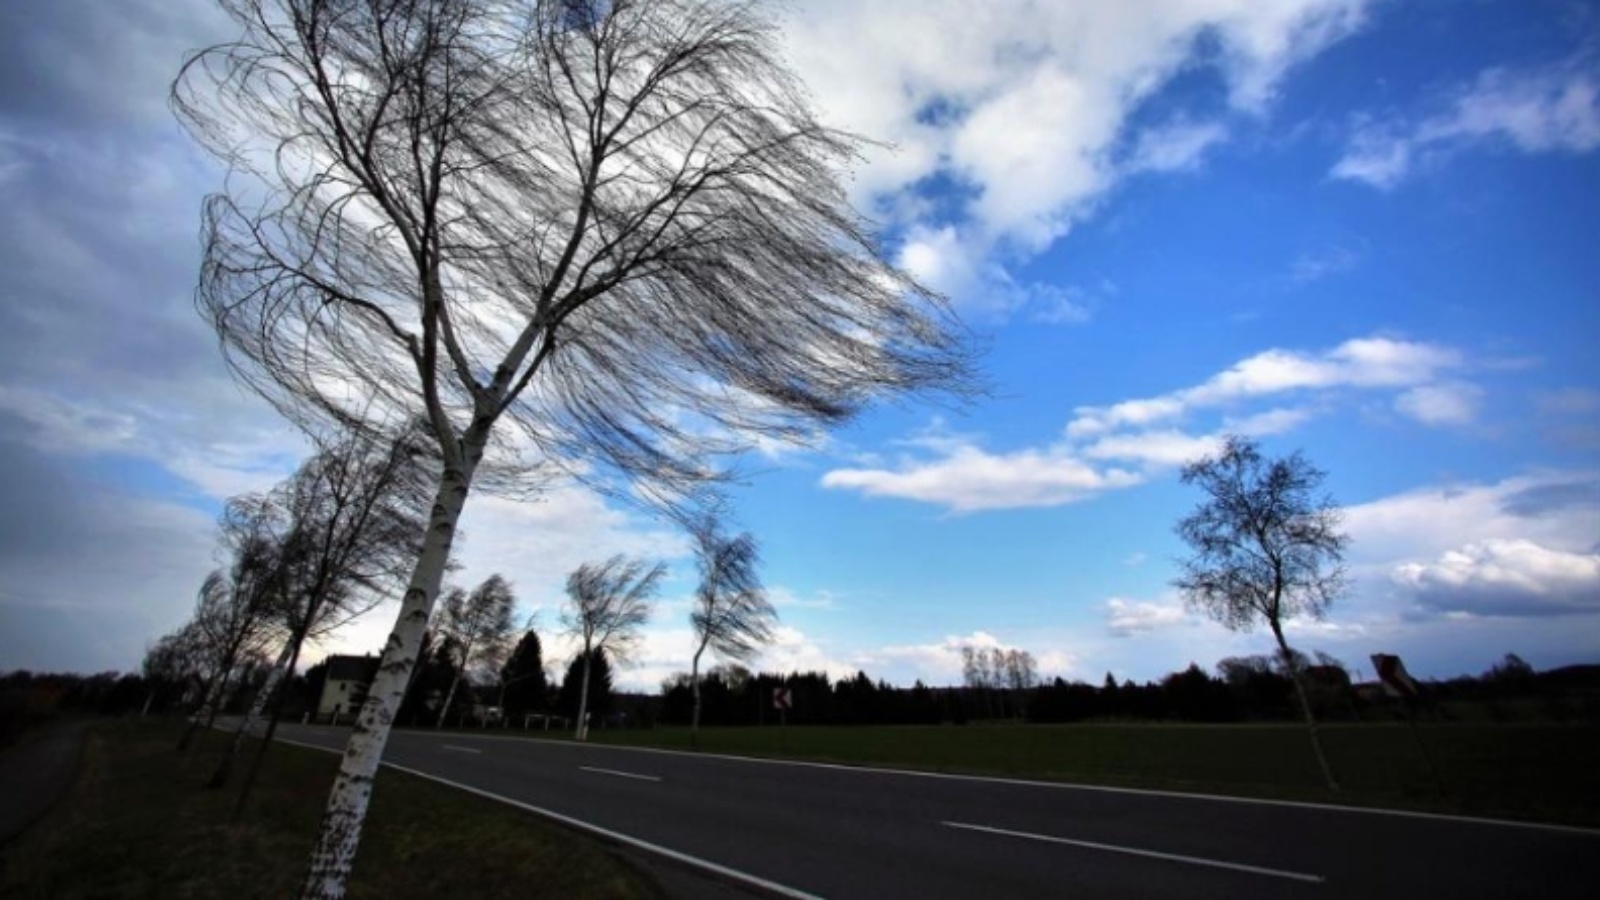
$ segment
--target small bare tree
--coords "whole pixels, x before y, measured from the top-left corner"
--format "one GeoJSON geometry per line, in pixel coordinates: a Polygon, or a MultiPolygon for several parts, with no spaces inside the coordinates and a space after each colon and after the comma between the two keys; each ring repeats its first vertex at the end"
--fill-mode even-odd
{"type": "Polygon", "coordinates": [[[639,637],[639,630],[649,617],[649,601],[666,571],[664,564],[648,565],[645,561],[618,555],[598,564],[583,564],[569,576],[567,587],[569,604],[563,615],[563,623],[568,634],[580,642],[583,662],[581,687],[575,736],[578,740],[586,740],[591,661],[599,650],[619,664],[627,660],[639,637]]]}
{"type": "Polygon", "coordinates": [[[516,600],[508,582],[500,574],[493,574],[470,593],[457,588],[447,595],[437,620],[437,632],[452,637],[459,653],[458,665],[436,722],[435,728],[442,728],[460,682],[470,668],[477,666],[495,667],[513,628],[512,615],[516,600]]]}
{"type": "Polygon", "coordinates": [[[696,528],[694,534],[700,578],[690,616],[697,642],[691,668],[693,707],[691,726],[692,741],[697,738],[702,708],[699,669],[702,655],[708,650],[730,660],[747,661],[771,640],[777,613],[766,597],[757,570],[759,555],[755,539],[747,532],[730,538],[721,534],[716,517],[710,517],[696,528]]]}
{"type": "Polygon", "coordinates": [[[260,651],[273,638],[275,623],[270,615],[271,581],[275,549],[262,533],[262,519],[229,506],[222,517],[223,548],[232,554],[231,566],[211,572],[202,583],[188,636],[207,674],[200,702],[178,744],[180,753],[190,746],[199,727],[211,727],[225,699],[237,663],[246,655],[260,651]]]}
{"type": "Polygon", "coordinates": [[[174,84],[173,107],[194,136],[233,169],[230,190],[206,200],[198,307],[218,332],[234,372],[294,421],[375,425],[372,417],[426,416],[442,460],[424,545],[332,791],[304,889],[306,897],[343,895],[378,765],[439,591],[460,514],[473,488],[526,489],[531,464],[545,465],[604,488],[673,503],[695,499],[718,473],[717,454],[747,446],[755,435],[795,439],[844,421],[882,395],[967,387],[969,346],[941,301],[896,269],[848,203],[842,176],[863,142],[817,122],[759,4],[716,0],[419,0],[399,3],[316,0],[217,0],[241,30],[238,38],[191,56],[174,84]]]}
{"type": "Polygon", "coordinates": [[[1200,486],[1207,496],[1193,512],[1178,523],[1177,532],[1193,551],[1175,582],[1188,603],[1234,631],[1247,631],[1265,621],[1275,638],[1284,669],[1294,683],[1317,760],[1330,791],[1340,789],[1324,751],[1301,667],[1301,656],[1289,646],[1284,635],[1283,622],[1300,614],[1320,619],[1345,585],[1342,557],[1349,538],[1339,531],[1340,513],[1330,498],[1316,494],[1326,475],[1297,452],[1284,459],[1265,459],[1254,441],[1230,435],[1218,455],[1191,463],[1182,470],[1183,482],[1200,486]]]}
{"type": "Polygon", "coordinates": [[[433,462],[420,440],[423,436],[415,427],[391,442],[360,432],[347,432],[319,441],[318,451],[305,461],[291,477],[264,496],[252,495],[233,500],[233,507],[253,510],[259,539],[273,547],[274,566],[268,578],[276,616],[286,636],[273,669],[207,786],[218,789],[227,783],[244,734],[255,729],[271,705],[263,737],[235,809],[242,809],[280,718],[284,694],[280,689],[287,673],[293,671],[305,643],[328,634],[402,590],[421,543],[425,519],[422,512],[433,462]]]}

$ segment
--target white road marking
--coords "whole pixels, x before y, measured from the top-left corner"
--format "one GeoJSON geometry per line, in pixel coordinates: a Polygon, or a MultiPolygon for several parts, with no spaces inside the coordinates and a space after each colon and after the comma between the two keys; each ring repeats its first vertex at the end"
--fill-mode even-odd
{"type": "MultiPolygon", "coordinates": [[[[467,785],[389,762],[383,762],[384,767],[448,786],[533,813],[620,843],[646,851],[744,883],[792,900],[825,900],[819,896],[700,858],[574,818],[467,785]]],[[[280,742],[339,755],[340,750],[280,737],[280,742]]]]}
{"type": "Polygon", "coordinates": [[[632,779],[654,782],[660,782],[664,779],[660,777],[626,772],[622,771],[596,767],[580,766],[579,769],[583,771],[610,775],[632,779]]]}
{"type": "Polygon", "coordinates": [[[484,751],[480,749],[456,745],[445,745],[441,748],[443,749],[475,754],[480,754],[484,751]]]}
{"type": "Polygon", "coordinates": [[[1051,836],[958,822],[944,821],[943,825],[953,828],[1038,841],[1165,860],[1314,883],[1325,882],[1324,878],[1320,876],[1202,858],[1051,836]]]}
{"type": "MultiPolygon", "coordinates": [[[[756,764],[813,768],[848,772],[949,780],[1062,790],[1158,797],[1195,801],[1303,809],[1357,815],[1368,815],[1553,832],[1600,838],[1600,829],[1588,827],[1385,808],[1349,806],[1309,801],[1284,800],[1144,788],[1132,788],[1069,782],[1057,782],[990,776],[960,774],[740,755],[598,743],[591,746],[612,750],[688,757],[699,759],[717,759],[756,764]]],[[[486,734],[473,736],[476,740],[509,741],[579,746],[569,740],[486,734]]],[[[434,735],[400,730],[404,735],[425,739],[434,735]]]]}

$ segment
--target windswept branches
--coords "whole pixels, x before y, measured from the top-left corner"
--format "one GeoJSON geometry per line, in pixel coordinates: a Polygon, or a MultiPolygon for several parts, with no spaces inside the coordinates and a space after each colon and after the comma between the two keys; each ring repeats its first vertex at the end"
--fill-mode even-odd
{"type": "Polygon", "coordinates": [[[758,574],[759,554],[754,537],[746,532],[730,537],[721,533],[719,518],[714,515],[706,517],[693,531],[700,577],[691,614],[691,622],[697,641],[691,667],[691,682],[695,701],[691,727],[697,732],[701,713],[699,673],[701,657],[707,650],[734,661],[748,661],[771,639],[777,612],[767,599],[758,574]]]}
{"type": "Polygon", "coordinates": [[[512,615],[516,600],[509,583],[500,574],[493,574],[470,593],[458,588],[447,593],[436,623],[437,634],[450,639],[459,654],[453,677],[435,726],[443,728],[461,679],[473,668],[496,669],[508,648],[504,646],[513,629],[512,615]]]}
{"type": "Polygon", "coordinates": [[[1284,459],[1265,460],[1254,442],[1231,436],[1218,456],[1190,464],[1183,471],[1183,482],[1200,486],[1209,498],[1176,526],[1180,537],[1194,550],[1176,584],[1190,602],[1233,630],[1247,630],[1260,620],[1276,628],[1285,619],[1301,614],[1320,619],[1344,587],[1344,570],[1339,563],[1349,538],[1338,530],[1341,513],[1329,498],[1315,494],[1326,475],[1297,452],[1284,459]]]}
{"type": "Polygon", "coordinates": [[[193,135],[233,170],[225,195],[208,199],[203,218],[204,259],[196,299],[237,375],[296,423],[380,431],[387,421],[426,419],[441,466],[419,560],[337,782],[305,889],[308,896],[341,896],[380,755],[437,598],[460,514],[474,485],[525,493],[530,473],[564,472],[618,496],[641,497],[676,512],[693,509],[724,474],[722,454],[767,439],[807,438],[880,398],[912,392],[969,391],[969,341],[942,301],[895,267],[847,201],[842,176],[863,142],[816,121],[760,3],[688,0],[217,0],[241,31],[237,39],[191,56],[175,81],[171,105],[193,135]]]}
{"type": "Polygon", "coordinates": [[[617,555],[601,563],[585,563],[569,575],[567,586],[569,604],[563,613],[562,620],[567,633],[580,642],[584,665],[576,737],[586,739],[589,663],[598,651],[618,662],[627,660],[639,640],[639,630],[647,620],[650,612],[649,602],[666,572],[665,565],[617,555]]]}
{"type": "Polygon", "coordinates": [[[879,394],[962,386],[968,358],[963,336],[938,300],[889,264],[845,196],[839,177],[862,141],[818,124],[776,52],[771,28],[750,4],[691,0],[615,0],[574,19],[568,3],[527,0],[434,0],[401,4],[279,0],[222,0],[244,35],[192,57],[174,87],[173,108],[196,136],[254,184],[206,203],[206,261],[197,298],[241,376],[297,420],[357,420],[360,403],[426,413],[452,460],[469,428],[509,414],[540,459],[590,466],[659,484],[661,496],[680,496],[711,475],[705,451],[735,448],[755,434],[798,437],[843,420],[879,394]]]}

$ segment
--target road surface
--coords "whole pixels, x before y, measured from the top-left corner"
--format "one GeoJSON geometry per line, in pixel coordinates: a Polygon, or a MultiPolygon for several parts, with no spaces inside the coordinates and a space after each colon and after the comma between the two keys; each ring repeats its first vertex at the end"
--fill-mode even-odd
{"type": "MultiPolygon", "coordinates": [[[[466,734],[395,731],[385,754],[387,763],[505,799],[719,867],[781,894],[835,898],[1218,897],[1351,898],[1402,897],[1591,897],[1600,879],[1600,832],[1318,807],[744,759],[466,734]]],[[[342,750],[348,730],[291,725],[279,731],[285,739],[342,750]]]]}

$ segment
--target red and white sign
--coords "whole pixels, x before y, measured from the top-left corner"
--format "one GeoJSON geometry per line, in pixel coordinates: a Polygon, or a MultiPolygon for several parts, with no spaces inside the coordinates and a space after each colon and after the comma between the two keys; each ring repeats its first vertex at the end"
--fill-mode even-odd
{"type": "Polygon", "coordinates": [[[1419,692],[1418,684],[1407,673],[1399,656],[1379,653],[1370,655],[1375,670],[1385,692],[1394,697],[1416,697],[1419,692]]]}
{"type": "Polygon", "coordinates": [[[791,689],[780,687],[773,689],[773,708],[780,710],[785,710],[792,709],[792,698],[791,689]]]}

